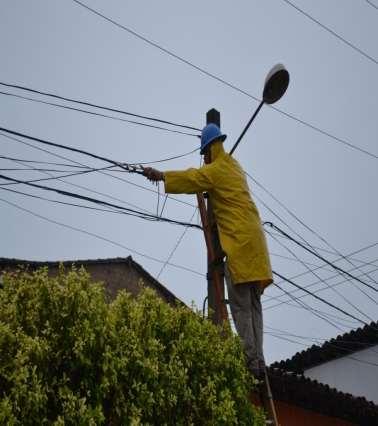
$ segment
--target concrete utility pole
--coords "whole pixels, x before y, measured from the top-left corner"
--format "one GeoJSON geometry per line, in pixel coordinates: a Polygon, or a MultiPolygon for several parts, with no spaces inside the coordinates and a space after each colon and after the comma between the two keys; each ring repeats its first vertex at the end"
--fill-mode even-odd
{"type": "MultiPolygon", "coordinates": [[[[226,319],[227,311],[224,301],[225,297],[224,286],[224,254],[221,248],[217,226],[213,212],[210,198],[207,193],[207,220],[211,235],[211,242],[213,250],[213,254],[208,249],[208,269],[207,273],[208,287],[208,308],[212,313],[210,317],[215,324],[221,324],[226,319]],[[214,268],[217,270],[216,277],[214,275],[214,268]],[[219,282],[215,284],[214,279],[219,282]]],[[[220,113],[215,109],[210,109],[206,115],[206,124],[213,123],[220,127],[220,113]]]]}

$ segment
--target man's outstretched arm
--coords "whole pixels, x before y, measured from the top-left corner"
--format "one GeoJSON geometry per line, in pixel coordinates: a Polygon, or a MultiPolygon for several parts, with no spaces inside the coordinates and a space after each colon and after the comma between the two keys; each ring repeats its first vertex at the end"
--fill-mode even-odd
{"type": "Polygon", "coordinates": [[[148,167],[144,169],[144,174],[150,181],[155,182],[164,181],[165,185],[165,193],[185,193],[189,194],[207,191],[213,188],[212,167],[210,166],[204,166],[198,169],[193,168],[182,171],[168,171],[164,172],[148,167]]]}

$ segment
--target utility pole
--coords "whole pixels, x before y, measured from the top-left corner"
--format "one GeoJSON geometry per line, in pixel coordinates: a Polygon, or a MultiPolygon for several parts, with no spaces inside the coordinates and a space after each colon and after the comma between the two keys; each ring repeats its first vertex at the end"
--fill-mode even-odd
{"type": "MultiPolygon", "coordinates": [[[[208,286],[208,306],[210,313],[210,319],[216,324],[220,325],[223,321],[227,320],[227,309],[225,304],[224,283],[224,254],[221,248],[217,226],[212,207],[211,200],[209,194],[198,194],[197,198],[203,226],[208,253],[207,288],[208,286]],[[207,199],[206,207],[204,198],[207,199]]],[[[220,127],[220,112],[214,109],[210,109],[206,115],[206,124],[214,123],[220,127]]]]}

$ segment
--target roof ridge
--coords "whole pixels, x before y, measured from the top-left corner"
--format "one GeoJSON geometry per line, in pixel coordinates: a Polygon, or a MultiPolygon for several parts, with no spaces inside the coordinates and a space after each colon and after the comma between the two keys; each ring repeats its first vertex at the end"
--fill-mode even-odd
{"type": "Polygon", "coordinates": [[[304,370],[323,363],[366,349],[378,344],[378,321],[376,321],[364,326],[337,336],[326,341],[321,345],[314,345],[302,351],[298,352],[291,357],[285,360],[274,362],[270,367],[276,367],[288,371],[292,371],[302,373],[304,370]]]}

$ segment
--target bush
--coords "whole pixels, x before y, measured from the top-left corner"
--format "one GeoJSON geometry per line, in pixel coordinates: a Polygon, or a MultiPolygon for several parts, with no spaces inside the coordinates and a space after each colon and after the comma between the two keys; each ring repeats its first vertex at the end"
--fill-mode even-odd
{"type": "Polygon", "coordinates": [[[0,291],[0,424],[15,425],[47,424],[62,425],[264,425],[262,415],[249,402],[248,395],[254,384],[246,369],[239,339],[226,330],[221,334],[217,328],[186,307],[172,308],[156,296],[153,291],[145,289],[136,299],[122,291],[112,303],[107,303],[102,285],[91,283],[89,276],[83,269],[65,272],[62,267],[57,277],[49,277],[47,269],[30,272],[24,270],[4,276],[3,287],[0,291]]]}

